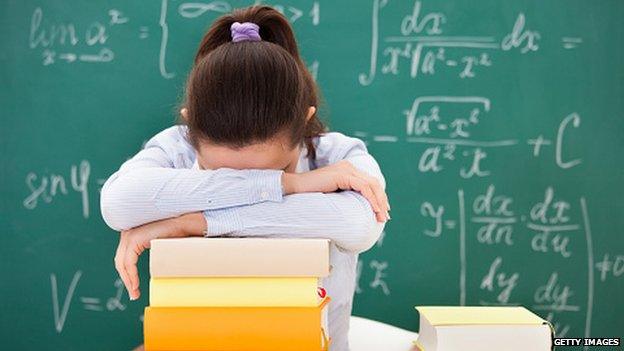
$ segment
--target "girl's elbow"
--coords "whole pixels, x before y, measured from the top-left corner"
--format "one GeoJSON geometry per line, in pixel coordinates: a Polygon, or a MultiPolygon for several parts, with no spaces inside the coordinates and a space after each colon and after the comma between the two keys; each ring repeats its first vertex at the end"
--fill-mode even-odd
{"type": "Polygon", "coordinates": [[[357,252],[360,253],[367,251],[375,245],[379,239],[383,230],[385,223],[381,223],[374,220],[369,221],[366,226],[362,235],[362,239],[358,248],[357,252]]]}
{"type": "Polygon", "coordinates": [[[115,217],[111,216],[109,212],[104,208],[101,209],[102,217],[107,226],[114,230],[119,232],[123,230],[123,226],[121,221],[118,221],[115,217]]]}
{"type": "Polygon", "coordinates": [[[102,188],[100,195],[100,212],[105,223],[112,229],[116,231],[120,231],[131,227],[127,222],[127,214],[130,213],[129,209],[124,208],[124,204],[128,203],[127,199],[124,199],[125,192],[119,188],[118,184],[109,178],[102,188]]]}
{"type": "Polygon", "coordinates": [[[114,207],[111,203],[107,198],[103,190],[100,196],[100,211],[103,219],[106,224],[112,229],[116,231],[121,231],[122,226],[122,222],[120,221],[119,217],[115,215],[116,211],[114,207]]]}
{"type": "Polygon", "coordinates": [[[345,233],[348,237],[343,246],[343,249],[350,252],[358,254],[366,251],[373,247],[378,240],[386,223],[377,222],[374,215],[371,216],[350,225],[350,229],[348,233],[345,233]]]}

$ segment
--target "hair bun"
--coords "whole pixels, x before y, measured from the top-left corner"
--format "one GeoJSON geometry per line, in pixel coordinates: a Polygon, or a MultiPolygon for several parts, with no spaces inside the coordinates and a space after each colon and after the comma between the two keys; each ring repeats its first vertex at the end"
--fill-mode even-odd
{"type": "Polygon", "coordinates": [[[251,41],[260,41],[261,39],[259,32],[259,27],[257,24],[250,22],[242,22],[244,23],[237,22],[233,22],[230,28],[232,38],[232,42],[251,41]]]}

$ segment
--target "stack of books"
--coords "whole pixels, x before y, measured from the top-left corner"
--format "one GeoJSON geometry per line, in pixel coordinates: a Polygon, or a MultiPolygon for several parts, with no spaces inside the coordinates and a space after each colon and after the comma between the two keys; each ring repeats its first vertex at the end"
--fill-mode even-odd
{"type": "Polygon", "coordinates": [[[329,300],[320,284],[322,278],[329,274],[329,241],[320,239],[212,238],[185,238],[181,239],[159,239],[151,241],[150,260],[150,283],[149,306],[144,309],[144,341],[146,350],[170,350],[268,351],[281,350],[314,351],[327,350],[328,344],[326,306],[329,300]]]}
{"type": "Polygon", "coordinates": [[[468,350],[491,351],[548,351],[552,350],[553,344],[554,331],[550,323],[521,306],[513,307],[504,306],[486,307],[475,306],[461,307],[437,306],[422,306],[417,308],[420,315],[420,326],[416,346],[422,351],[445,351],[468,350]]]}

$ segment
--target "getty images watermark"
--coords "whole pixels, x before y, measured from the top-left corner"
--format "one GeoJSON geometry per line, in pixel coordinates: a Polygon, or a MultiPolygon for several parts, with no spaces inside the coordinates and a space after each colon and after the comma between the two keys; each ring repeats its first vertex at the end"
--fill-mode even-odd
{"type": "Polygon", "coordinates": [[[620,338],[554,338],[553,340],[554,346],[608,346],[620,346],[621,342],[620,338]]]}

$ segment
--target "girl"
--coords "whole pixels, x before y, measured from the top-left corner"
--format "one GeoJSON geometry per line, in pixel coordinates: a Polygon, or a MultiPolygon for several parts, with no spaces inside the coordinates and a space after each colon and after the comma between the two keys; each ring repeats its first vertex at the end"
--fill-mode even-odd
{"type": "Polygon", "coordinates": [[[347,333],[354,292],[358,254],[368,249],[376,242],[388,217],[389,204],[385,193],[385,181],[376,161],[368,153],[362,141],[336,133],[328,133],[317,116],[317,87],[299,55],[292,29],[284,16],[268,6],[255,6],[235,11],[216,20],[202,40],[187,82],[185,103],[181,113],[183,125],[170,127],[150,139],[143,150],[127,161],[104,184],[101,194],[101,209],[104,220],[112,228],[122,232],[115,257],[115,265],[133,301],[139,297],[138,258],[154,238],[193,236],[246,236],[324,238],[331,239],[330,258],[333,272],[322,284],[333,298],[329,308],[329,333],[334,351],[348,351],[347,333]]]}

